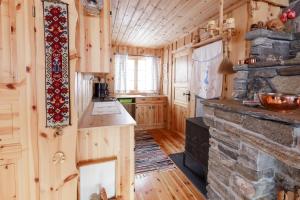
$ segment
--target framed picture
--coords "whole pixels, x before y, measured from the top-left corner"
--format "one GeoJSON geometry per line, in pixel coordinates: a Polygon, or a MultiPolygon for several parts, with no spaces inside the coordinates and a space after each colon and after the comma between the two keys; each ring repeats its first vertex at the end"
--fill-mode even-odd
{"type": "Polygon", "coordinates": [[[83,6],[84,7],[86,12],[91,15],[99,15],[101,8],[102,10],[103,4],[103,0],[81,0],[81,2],[83,6]]]}

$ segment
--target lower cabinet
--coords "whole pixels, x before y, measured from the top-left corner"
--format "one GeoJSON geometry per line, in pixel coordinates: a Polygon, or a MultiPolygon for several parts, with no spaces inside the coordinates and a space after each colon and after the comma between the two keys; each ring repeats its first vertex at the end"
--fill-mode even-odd
{"type": "Polygon", "coordinates": [[[17,198],[16,179],[16,165],[15,163],[11,163],[11,164],[0,165],[0,188],[0,199],[3,200],[16,200],[17,198]]]}
{"type": "Polygon", "coordinates": [[[167,120],[167,106],[166,102],[159,102],[161,103],[156,103],[136,104],[135,118],[137,125],[136,129],[139,130],[155,129],[160,128],[164,128],[166,124],[167,120]]]}

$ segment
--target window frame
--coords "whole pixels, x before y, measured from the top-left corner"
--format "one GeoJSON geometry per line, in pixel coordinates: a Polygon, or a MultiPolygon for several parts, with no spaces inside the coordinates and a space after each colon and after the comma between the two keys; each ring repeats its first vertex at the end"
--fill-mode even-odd
{"type": "Polygon", "coordinates": [[[150,94],[159,93],[159,91],[151,90],[153,91],[139,91],[138,88],[138,64],[139,60],[150,56],[140,56],[132,55],[128,55],[127,59],[130,60],[134,60],[134,90],[130,90],[122,92],[118,91],[117,93],[115,90],[116,94],[146,94],[150,94]]]}

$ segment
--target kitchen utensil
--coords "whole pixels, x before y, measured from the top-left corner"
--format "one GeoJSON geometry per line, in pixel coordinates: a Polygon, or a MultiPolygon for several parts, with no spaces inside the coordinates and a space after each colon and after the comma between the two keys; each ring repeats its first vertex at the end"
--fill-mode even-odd
{"type": "Polygon", "coordinates": [[[278,111],[290,110],[294,110],[300,108],[300,95],[285,94],[275,93],[260,93],[259,96],[260,101],[263,106],[268,109],[278,111]]]}

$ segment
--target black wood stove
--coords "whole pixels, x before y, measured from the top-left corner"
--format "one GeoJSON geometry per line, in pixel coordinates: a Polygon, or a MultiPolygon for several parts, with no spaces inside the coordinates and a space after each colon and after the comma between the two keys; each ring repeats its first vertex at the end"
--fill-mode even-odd
{"type": "Polygon", "coordinates": [[[205,124],[202,117],[197,117],[195,118],[191,118],[186,120],[186,137],[184,157],[183,162],[184,162],[184,166],[188,168],[193,172],[202,178],[206,181],[207,179],[208,164],[209,146],[209,127],[205,125],[205,124]]]}

